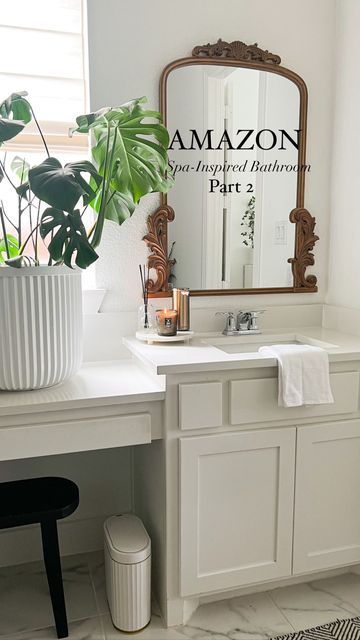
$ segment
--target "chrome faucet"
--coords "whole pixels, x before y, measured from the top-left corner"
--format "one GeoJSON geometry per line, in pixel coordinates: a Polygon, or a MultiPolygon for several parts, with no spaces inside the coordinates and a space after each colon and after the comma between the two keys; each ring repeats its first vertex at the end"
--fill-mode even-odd
{"type": "Polygon", "coordinates": [[[216,312],[215,315],[219,315],[224,316],[226,317],[224,331],[223,329],[223,334],[226,335],[235,335],[237,332],[235,316],[234,312],[230,311],[226,311],[228,312],[216,312]]]}
{"type": "Polygon", "coordinates": [[[264,310],[257,310],[255,311],[239,311],[235,320],[235,315],[233,311],[221,312],[217,312],[216,315],[222,315],[226,317],[224,329],[222,333],[227,336],[244,335],[260,334],[261,330],[259,329],[257,321],[260,314],[264,313],[264,310]]]}

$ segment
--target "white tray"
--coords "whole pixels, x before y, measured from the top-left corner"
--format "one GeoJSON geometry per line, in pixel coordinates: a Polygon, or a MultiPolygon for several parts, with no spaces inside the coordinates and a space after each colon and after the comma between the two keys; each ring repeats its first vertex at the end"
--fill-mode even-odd
{"type": "Polygon", "coordinates": [[[194,335],[194,331],[185,331],[179,332],[174,336],[160,336],[155,332],[151,332],[136,331],[136,337],[138,340],[147,342],[148,344],[157,343],[164,343],[183,342],[191,339],[194,335]]]}

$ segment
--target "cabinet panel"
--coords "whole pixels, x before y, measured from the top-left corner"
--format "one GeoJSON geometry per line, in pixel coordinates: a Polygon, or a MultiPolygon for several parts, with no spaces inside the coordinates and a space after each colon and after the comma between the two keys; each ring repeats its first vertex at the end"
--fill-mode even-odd
{"type": "Polygon", "coordinates": [[[264,431],[233,433],[180,439],[181,497],[181,595],[190,595],[234,587],[289,575],[291,571],[295,440],[295,428],[284,428],[264,431]]]}
{"type": "Polygon", "coordinates": [[[200,383],[186,384],[179,384],[179,421],[181,429],[192,429],[208,427],[217,427],[222,425],[222,383],[217,381],[200,383]]]}
{"type": "Polygon", "coordinates": [[[330,378],[332,391],[334,396],[334,403],[332,404],[285,408],[278,406],[278,378],[267,378],[247,380],[236,380],[230,382],[230,418],[231,424],[243,424],[262,421],[283,420],[341,414],[358,412],[359,408],[359,372],[352,371],[348,372],[331,373],[330,378]]]}
{"type": "Polygon", "coordinates": [[[294,573],[300,573],[343,565],[360,561],[360,420],[298,428],[297,440],[294,548],[294,573]]]}

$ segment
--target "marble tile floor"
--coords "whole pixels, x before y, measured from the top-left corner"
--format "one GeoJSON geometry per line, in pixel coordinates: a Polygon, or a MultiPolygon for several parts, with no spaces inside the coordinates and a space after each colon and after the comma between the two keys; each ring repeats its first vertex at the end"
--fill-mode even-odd
{"type": "MultiPolygon", "coordinates": [[[[135,636],[117,631],[112,624],[106,600],[103,561],[101,552],[63,558],[63,573],[69,622],[70,640],[124,640],[136,637],[140,640],[261,640],[327,623],[338,618],[344,619],[360,615],[360,574],[347,573],[340,576],[240,597],[200,606],[191,618],[186,626],[168,629],[164,628],[160,617],[154,612],[149,627],[135,636]]],[[[46,580],[42,564],[37,562],[13,567],[0,568],[0,640],[52,640],[56,638],[46,580]]]]}

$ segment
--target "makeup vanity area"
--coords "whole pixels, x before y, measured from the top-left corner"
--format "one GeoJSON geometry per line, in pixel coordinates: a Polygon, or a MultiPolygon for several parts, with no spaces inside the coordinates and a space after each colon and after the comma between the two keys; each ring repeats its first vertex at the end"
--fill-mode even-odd
{"type": "Polygon", "coordinates": [[[111,448],[148,443],[162,436],[161,421],[162,401],[165,397],[163,380],[161,376],[155,380],[131,359],[86,364],[76,375],[66,382],[55,387],[27,392],[0,392],[0,420],[1,438],[0,457],[1,461],[111,448]]]}
{"type": "MultiPolygon", "coordinates": [[[[123,339],[129,355],[123,360],[85,364],[76,376],[61,386],[39,391],[0,394],[0,461],[133,445],[133,486],[135,513],[143,520],[152,540],[154,593],[168,627],[184,623],[200,602],[268,588],[360,563],[360,338],[308,325],[306,308],[300,306],[297,326],[283,328],[280,307],[276,330],[263,315],[260,319],[261,335],[222,336],[220,320],[214,320],[215,332],[197,332],[188,343],[146,344],[133,337],[123,339]],[[334,404],[285,408],[278,406],[277,362],[257,352],[260,345],[280,342],[316,345],[328,351],[334,404]]],[[[236,150],[201,146],[196,151],[173,146],[173,163],[183,166],[221,165],[215,176],[180,170],[170,197],[148,218],[149,290],[158,305],[167,306],[172,284],[190,287],[192,296],[213,296],[267,293],[316,293],[316,276],[305,271],[314,264],[315,218],[304,208],[305,171],[250,172],[251,163],[274,163],[279,154],[285,166],[306,166],[307,89],[303,79],[280,65],[280,57],[251,44],[219,42],[194,48],[193,55],[168,64],[160,83],[161,110],[172,137],[177,129],[188,133],[196,129],[202,141],[207,130],[234,133],[237,129],[263,131],[255,146],[236,160],[236,150]],[[226,185],[242,182],[245,192],[209,191],[209,178],[226,185]],[[271,132],[283,130],[282,148],[271,149],[274,140],[271,132]]]]}
{"type": "Polygon", "coordinates": [[[260,336],[233,339],[217,333],[196,336],[188,344],[148,345],[131,338],[123,340],[133,359],[86,364],[76,376],[61,386],[34,392],[2,393],[0,397],[1,461],[126,446],[133,447],[133,486],[135,511],[145,524],[152,540],[154,592],[168,626],[184,623],[198,604],[209,598],[220,599],[319,575],[326,571],[360,563],[360,515],[357,507],[360,497],[360,413],[359,409],[360,339],[322,329],[306,327],[276,332],[264,331],[260,336]],[[277,361],[250,350],[258,344],[282,340],[321,345],[328,350],[334,404],[293,408],[277,406],[277,361]]]}

